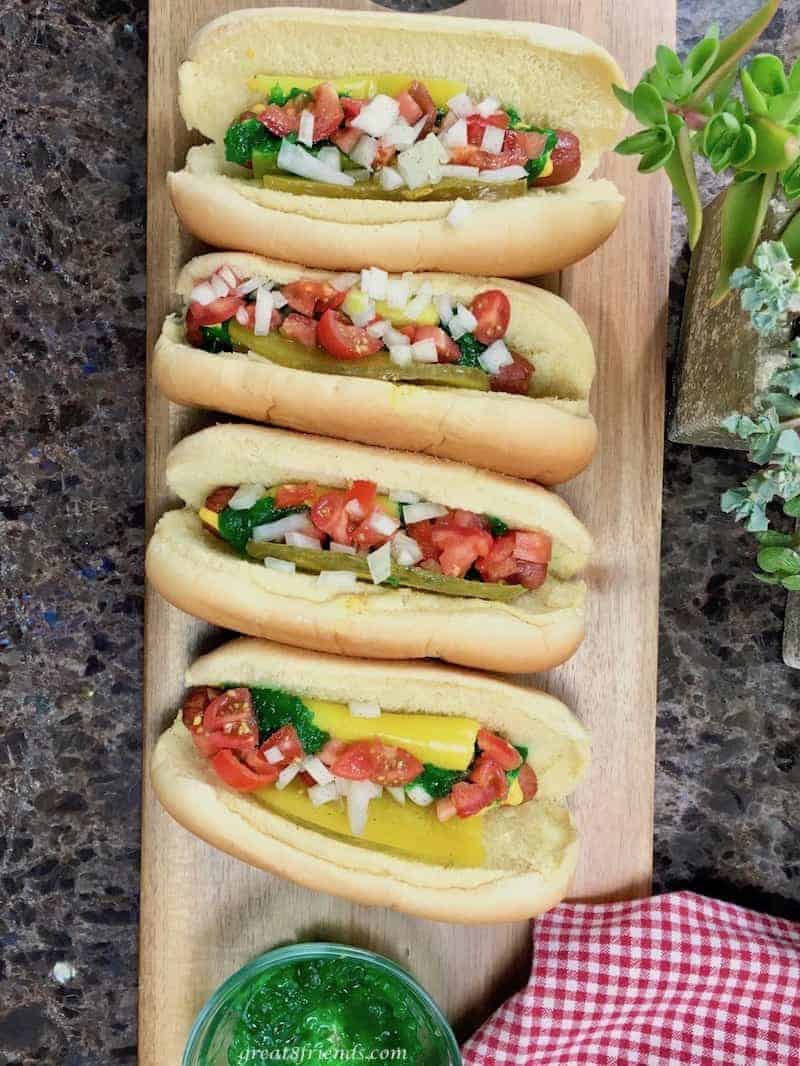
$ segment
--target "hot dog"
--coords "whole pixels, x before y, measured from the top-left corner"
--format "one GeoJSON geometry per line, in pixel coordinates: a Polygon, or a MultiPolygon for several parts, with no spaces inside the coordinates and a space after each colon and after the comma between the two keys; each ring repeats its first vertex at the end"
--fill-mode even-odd
{"type": "Polygon", "coordinates": [[[173,400],[306,431],[431,454],[554,485],[571,478],[589,462],[596,444],[596,426],[587,408],[595,358],[590,339],[578,315],[559,296],[516,282],[438,274],[390,276],[375,267],[350,274],[332,274],[239,253],[217,253],[193,260],[182,270],[177,287],[187,313],[167,318],[155,350],[154,373],[159,386],[173,400]]]}
{"type": "Polygon", "coordinates": [[[428,664],[368,662],[294,649],[251,639],[238,639],[197,660],[187,673],[183,708],[157,745],[151,765],[152,782],[162,803],[181,824],[217,847],[249,863],[309,886],[369,904],[380,904],[435,919],[462,922],[510,921],[538,914],[562,899],[577,860],[577,838],[563,799],[573,789],[588,762],[588,737],[568,709],[553,697],[465,671],[428,664]]]}
{"type": "Polygon", "coordinates": [[[611,87],[625,82],[609,53],[578,34],[548,26],[437,16],[275,8],[235,12],[213,21],[196,35],[180,71],[180,108],[188,127],[199,131],[213,142],[190,149],[184,169],[168,176],[173,203],[188,230],[214,246],[252,251],[329,269],[359,269],[365,262],[388,270],[429,269],[523,277],[558,269],[587,255],[613,231],[624,202],[611,182],[587,180],[601,156],[616,140],[625,114],[611,87]]]}
{"type": "Polygon", "coordinates": [[[585,587],[577,578],[591,551],[591,537],[562,500],[544,488],[446,461],[248,425],[219,425],[187,437],[172,450],[167,462],[167,483],[188,506],[163,515],[147,548],[148,578],[165,598],[185,611],[227,628],[300,646],[374,658],[438,657],[457,663],[506,671],[544,670],[570,657],[583,637],[585,587]]]}

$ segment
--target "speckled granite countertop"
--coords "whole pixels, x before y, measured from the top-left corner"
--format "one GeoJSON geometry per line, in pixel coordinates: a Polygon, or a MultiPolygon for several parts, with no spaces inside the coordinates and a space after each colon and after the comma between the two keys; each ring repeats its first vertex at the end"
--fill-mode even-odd
{"type": "MultiPolygon", "coordinates": [[[[0,7],[0,47],[5,75],[0,148],[0,266],[6,311],[0,423],[0,527],[6,546],[0,558],[0,784],[2,908],[0,912],[0,1063],[93,1066],[135,1062],[140,672],[142,593],[146,6],[143,0],[22,0],[0,7]]],[[[781,665],[783,595],[749,578],[749,540],[718,511],[718,494],[746,471],[743,457],[670,445],[666,451],[656,825],[656,889],[689,887],[800,919],[800,719],[797,714],[800,676],[781,665]]],[[[693,44],[712,17],[731,27],[753,5],[747,0],[682,0],[678,30],[682,46],[693,44]]],[[[768,34],[770,46],[787,56],[800,52],[800,0],[786,0],[768,34]]],[[[687,267],[682,222],[676,213],[672,301],[674,342],[687,267]]]]}

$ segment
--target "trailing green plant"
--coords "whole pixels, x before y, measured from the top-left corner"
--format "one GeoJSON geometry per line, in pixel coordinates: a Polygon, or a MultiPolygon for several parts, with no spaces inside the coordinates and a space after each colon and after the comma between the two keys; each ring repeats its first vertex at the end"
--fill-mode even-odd
{"type": "MultiPolygon", "coordinates": [[[[722,40],[715,24],[682,61],[673,50],[661,44],[656,50],[655,62],[631,92],[614,86],[616,96],[645,128],[622,140],[615,148],[620,155],[641,155],[638,169],[645,174],[664,168],[687,216],[689,245],[694,248],[702,232],[703,216],[694,157],[704,158],[715,172],[731,171],[732,177],[722,208],[722,244],[718,283],[712,301],[716,303],[729,293],[732,273],[749,262],[760,233],[770,199],[779,184],[788,200],[800,199],[800,60],[787,73],[779,57],[759,53],[746,66],[739,63],[778,11],[779,0],[769,0],[753,16],[722,40]]],[[[795,223],[782,236],[793,258],[800,257],[800,215],[795,223]]]]}
{"type": "Polygon", "coordinates": [[[796,519],[800,517],[800,339],[789,340],[794,315],[800,315],[800,277],[783,242],[764,242],[756,249],[751,267],[740,267],[731,274],[731,287],[739,290],[741,303],[757,333],[774,342],[784,340],[787,346],[787,359],[773,373],[766,388],[756,395],[752,414],[734,413],[723,421],[722,426],[747,444],[748,458],[760,468],[740,486],[726,491],[721,498],[722,511],[731,514],[755,535],[758,545],[756,578],[769,584],[778,584],[790,590],[800,590],[800,534],[770,529],[771,514],[780,506],[783,514],[796,519]]]}

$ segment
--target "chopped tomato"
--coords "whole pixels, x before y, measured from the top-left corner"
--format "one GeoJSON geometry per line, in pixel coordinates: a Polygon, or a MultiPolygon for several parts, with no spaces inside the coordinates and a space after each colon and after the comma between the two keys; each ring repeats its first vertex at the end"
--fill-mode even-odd
{"type": "Polygon", "coordinates": [[[282,137],[299,130],[301,113],[307,108],[314,115],[314,122],[312,138],[314,142],[328,138],[340,125],[345,116],[335,87],[329,83],[322,83],[314,89],[312,94],[302,93],[294,97],[284,105],[270,104],[257,116],[260,122],[275,135],[282,137]]]}
{"type": "Polygon", "coordinates": [[[432,535],[434,527],[430,520],[426,520],[410,524],[406,527],[407,534],[415,540],[422,551],[424,560],[435,560],[438,554],[438,550],[433,542],[432,535]]]}
{"type": "Polygon", "coordinates": [[[332,134],[330,139],[337,148],[346,155],[350,154],[362,135],[362,131],[356,127],[350,126],[350,127],[337,130],[332,134]]]}
{"type": "Polygon", "coordinates": [[[445,822],[456,816],[457,813],[455,804],[450,795],[437,800],[435,805],[437,817],[440,822],[445,822]]]}
{"type": "Polygon", "coordinates": [[[457,577],[463,577],[478,559],[489,554],[493,545],[493,538],[487,531],[478,529],[443,528],[434,526],[432,537],[433,542],[440,552],[438,559],[443,575],[457,577]]]}
{"type": "Polygon", "coordinates": [[[538,780],[534,769],[526,762],[521,769],[517,779],[521,789],[523,797],[523,802],[527,802],[535,798],[538,790],[538,780]]]}
{"type": "Polygon", "coordinates": [[[333,765],[339,755],[343,752],[347,745],[345,742],[331,737],[317,754],[323,764],[329,768],[333,765]]]}
{"type": "Polygon", "coordinates": [[[312,775],[306,771],[302,771],[297,774],[297,779],[308,788],[312,788],[318,783],[312,775]]]}
{"type": "Polygon", "coordinates": [[[403,91],[395,97],[400,109],[400,115],[408,124],[413,126],[422,116],[423,111],[417,102],[408,91],[403,91]]]}
{"type": "Polygon", "coordinates": [[[485,729],[480,729],[477,735],[477,745],[482,752],[496,762],[503,771],[514,770],[522,764],[522,757],[519,751],[502,737],[485,729]]]}
{"type": "Polygon", "coordinates": [[[511,578],[516,572],[518,563],[513,554],[515,543],[515,533],[508,533],[495,540],[491,550],[485,557],[477,561],[475,565],[483,580],[489,582],[500,582],[511,578]]]}
{"type": "Polygon", "coordinates": [[[385,744],[378,739],[357,741],[347,745],[334,762],[331,768],[332,774],[351,780],[369,780],[380,785],[397,786],[408,784],[421,774],[424,768],[422,762],[405,749],[385,744]]]}
{"type": "Polygon", "coordinates": [[[480,148],[478,144],[469,143],[465,146],[450,149],[450,160],[451,164],[475,166],[482,170],[490,170],[503,168],[514,165],[524,165],[529,159],[526,141],[516,131],[508,130],[505,135],[502,152],[496,153],[491,153],[480,148]]]}
{"type": "Polygon", "coordinates": [[[530,532],[516,531],[515,536],[514,557],[536,563],[546,564],[550,562],[552,554],[552,539],[548,534],[540,532],[530,532]]]}
{"type": "Polygon", "coordinates": [[[187,312],[185,326],[187,338],[192,345],[200,345],[202,338],[200,331],[201,326],[215,325],[234,317],[238,309],[244,305],[244,299],[238,296],[230,295],[216,299],[207,305],[200,304],[197,300],[191,303],[187,312]]]}
{"type": "MultiPolygon", "coordinates": [[[[265,787],[275,781],[278,775],[277,770],[269,765],[265,760],[251,759],[255,766],[246,765],[235,752],[228,750],[222,750],[213,755],[210,761],[215,772],[228,786],[238,791],[251,791],[265,787]]],[[[258,754],[250,752],[250,757],[258,754]]]]}
{"type": "Polygon", "coordinates": [[[347,493],[347,504],[353,503],[358,504],[357,508],[347,508],[353,517],[361,519],[367,518],[374,511],[377,492],[377,486],[375,482],[364,480],[354,480],[347,493]]]}
{"type": "Polygon", "coordinates": [[[483,810],[493,802],[493,795],[480,785],[473,782],[459,781],[454,786],[451,793],[451,797],[459,817],[464,818],[472,816],[483,810]]]}
{"type": "Polygon", "coordinates": [[[312,317],[315,313],[320,314],[329,308],[338,306],[344,300],[346,293],[337,291],[330,283],[317,281],[310,279],[301,279],[283,286],[281,291],[290,308],[303,316],[312,317]]]}
{"type": "Polygon", "coordinates": [[[315,319],[303,314],[289,313],[280,325],[279,330],[286,337],[306,347],[312,348],[317,346],[317,323],[315,319]]]}
{"type": "Polygon", "coordinates": [[[349,544],[351,529],[351,520],[345,508],[347,500],[346,492],[334,490],[318,498],[310,510],[310,517],[313,525],[339,543],[349,544]]]}
{"type": "MultiPolygon", "coordinates": [[[[343,110],[345,124],[349,126],[354,118],[357,117],[369,101],[366,99],[343,97],[340,100],[340,105],[343,110]]],[[[358,130],[359,136],[362,134],[358,130]]]]}
{"type": "Polygon", "coordinates": [[[490,376],[490,390],[523,395],[529,395],[530,379],[534,369],[533,365],[527,359],[512,352],[513,362],[503,367],[495,374],[490,376]]]}
{"type": "Polygon", "coordinates": [[[457,363],[461,355],[460,350],[455,342],[441,327],[430,325],[421,325],[416,327],[414,341],[433,340],[436,348],[439,363],[457,363]]]}
{"type": "Polygon", "coordinates": [[[212,511],[215,513],[221,513],[227,507],[228,503],[237,491],[236,487],[230,486],[226,486],[215,489],[207,498],[204,505],[205,509],[212,511]]]}
{"type": "Polygon", "coordinates": [[[344,119],[344,111],[336,88],[330,83],[323,83],[316,88],[313,93],[314,100],[311,110],[314,115],[313,142],[330,138],[331,134],[336,131],[344,119]]]}
{"type": "Polygon", "coordinates": [[[488,529],[488,523],[485,517],[472,511],[461,508],[455,508],[446,515],[436,520],[436,526],[440,528],[479,529],[488,529]]]}
{"type": "Polygon", "coordinates": [[[425,122],[420,133],[420,138],[424,137],[434,125],[436,116],[436,106],[426,86],[421,82],[417,80],[412,82],[407,91],[425,117],[425,122]]]}
{"type": "Polygon", "coordinates": [[[470,116],[467,121],[468,144],[480,147],[486,127],[491,126],[502,128],[508,128],[509,122],[509,116],[503,111],[494,113],[486,118],[475,116],[470,116]]]}
{"type": "Polygon", "coordinates": [[[492,795],[494,800],[504,800],[508,794],[509,786],[504,769],[491,755],[482,754],[476,761],[469,775],[470,781],[479,785],[485,790],[492,795]]]}
{"type": "Polygon", "coordinates": [[[290,100],[284,105],[268,104],[256,117],[270,132],[279,137],[284,137],[290,133],[295,133],[299,130],[300,115],[311,99],[309,93],[301,93],[290,100]]]}
{"type": "Polygon", "coordinates": [[[324,349],[336,358],[346,360],[358,360],[377,353],[383,346],[383,341],[369,333],[365,328],[355,326],[342,314],[334,310],[326,310],[319,322],[318,331],[318,341],[324,349]]]}
{"type": "Polygon", "coordinates": [[[359,524],[352,534],[351,541],[354,546],[359,550],[368,550],[374,547],[381,546],[391,539],[392,534],[385,534],[380,532],[374,528],[370,516],[359,524]]]}
{"type": "Polygon", "coordinates": [[[286,724],[270,736],[261,745],[259,750],[264,755],[269,748],[277,748],[283,757],[283,763],[275,763],[279,768],[302,758],[305,753],[294,725],[286,724]]]}
{"type": "Polygon", "coordinates": [[[470,306],[470,311],[477,321],[476,325],[473,331],[475,338],[480,342],[487,345],[504,337],[508,329],[511,313],[510,301],[503,291],[496,289],[491,289],[478,294],[473,300],[470,306]]]}
{"type": "Polygon", "coordinates": [[[572,179],[578,174],[581,164],[581,153],[579,139],[573,134],[564,130],[557,130],[558,139],[556,146],[550,156],[553,166],[553,170],[548,176],[537,178],[534,184],[538,187],[544,187],[562,184],[572,179]]]}
{"type": "Polygon", "coordinates": [[[255,748],[258,742],[258,728],[255,718],[250,691],[246,687],[224,691],[205,708],[203,719],[203,732],[212,739],[217,749],[228,748],[240,750],[255,748]]]}

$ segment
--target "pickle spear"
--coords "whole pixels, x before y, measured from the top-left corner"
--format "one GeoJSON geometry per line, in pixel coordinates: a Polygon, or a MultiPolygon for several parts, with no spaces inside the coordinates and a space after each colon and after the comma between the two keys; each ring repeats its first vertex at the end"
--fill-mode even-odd
{"type": "Polygon", "coordinates": [[[388,355],[376,355],[357,360],[338,360],[319,348],[309,348],[276,332],[257,336],[231,318],[229,325],[230,340],[237,346],[251,350],[277,364],[288,368],[320,373],[359,377],[385,381],[467,388],[472,390],[489,391],[489,376],[480,368],[463,366],[458,364],[416,363],[402,367],[392,362],[388,355]]]}
{"type": "Polygon", "coordinates": [[[261,176],[265,189],[295,194],[331,198],[344,198],[362,200],[380,200],[398,202],[449,202],[459,198],[465,200],[499,201],[524,196],[528,189],[527,178],[506,182],[490,183],[446,177],[436,184],[413,189],[406,187],[387,191],[374,179],[358,181],[352,186],[338,185],[277,173],[267,172],[261,176]]]}
{"type": "MultiPolygon", "coordinates": [[[[390,587],[396,586],[413,588],[449,596],[477,598],[506,603],[512,602],[527,591],[520,585],[507,585],[455,578],[432,572],[416,567],[402,567],[392,562],[390,587]]],[[[359,579],[372,580],[367,560],[361,556],[319,549],[303,548],[278,543],[250,541],[246,547],[246,554],[254,559],[275,558],[295,563],[298,569],[318,573],[324,571],[345,571],[354,573],[359,579]]]]}

